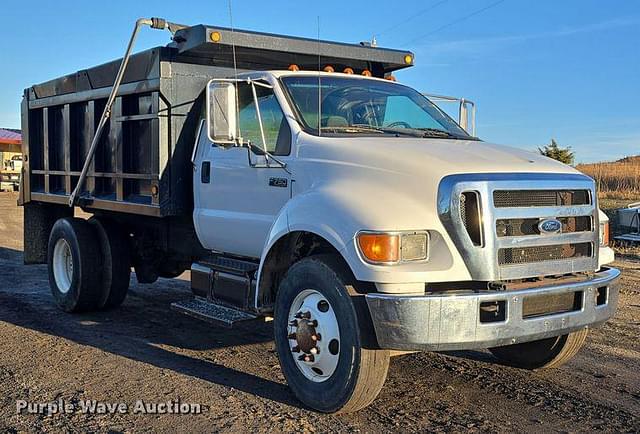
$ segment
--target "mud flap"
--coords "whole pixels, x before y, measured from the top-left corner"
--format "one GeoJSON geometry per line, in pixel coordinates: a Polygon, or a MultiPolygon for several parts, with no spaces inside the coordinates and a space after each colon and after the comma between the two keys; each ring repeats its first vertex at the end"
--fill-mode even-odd
{"type": "Polygon", "coordinates": [[[61,218],[73,216],[73,208],[63,205],[48,204],[35,202],[24,203],[24,245],[24,264],[47,264],[47,251],[49,236],[54,223],[61,218]]]}

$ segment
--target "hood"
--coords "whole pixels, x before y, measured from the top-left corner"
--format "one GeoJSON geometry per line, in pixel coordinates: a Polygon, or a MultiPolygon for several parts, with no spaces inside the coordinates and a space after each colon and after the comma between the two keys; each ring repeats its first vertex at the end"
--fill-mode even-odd
{"type": "Polygon", "coordinates": [[[320,137],[306,136],[312,140],[304,140],[304,144],[300,146],[298,158],[316,161],[323,160],[327,163],[344,164],[388,172],[394,172],[399,175],[424,177],[428,172],[428,177],[435,181],[447,175],[461,173],[511,173],[515,172],[530,173],[580,173],[571,167],[535,153],[516,148],[479,141],[467,140],[373,137],[320,137]]]}
{"type": "Polygon", "coordinates": [[[359,260],[350,261],[355,274],[363,280],[379,282],[415,282],[451,280],[452,270],[463,280],[471,278],[464,262],[443,225],[438,214],[437,200],[439,183],[445,176],[465,173],[525,173],[520,181],[526,181],[526,174],[541,173],[576,174],[575,169],[534,153],[479,141],[462,141],[458,140],[378,137],[316,137],[301,133],[297,138],[297,156],[291,160],[293,197],[288,207],[287,216],[289,230],[314,230],[326,239],[336,240],[333,245],[348,256],[357,257],[354,237],[361,230],[386,231],[429,230],[431,248],[439,253],[425,263],[408,263],[393,267],[393,273],[388,270],[380,270],[359,260]],[[309,228],[310,222],[317,222],[317,226],[309,228]]]}

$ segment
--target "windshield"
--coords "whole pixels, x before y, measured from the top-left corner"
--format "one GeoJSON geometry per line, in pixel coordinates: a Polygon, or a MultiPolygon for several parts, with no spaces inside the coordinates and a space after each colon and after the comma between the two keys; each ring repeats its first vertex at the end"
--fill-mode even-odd
{"type": "Polygon", "coordinates": [[[425,97],[411,88],[391,82],[359,78],[316,76],[286,76],[281,79],[290,96],[298,116],[305,128],[315,134],[381,134],[407,135],[418,137],[441,137],[467,140],[471,138],[460,126],[425,97]],[[322,114],[318,117],[318,93],[319,83],[321,87],[321,102],[322,114]],[[320,132],[318,127],[320,117],[320,132]]]}

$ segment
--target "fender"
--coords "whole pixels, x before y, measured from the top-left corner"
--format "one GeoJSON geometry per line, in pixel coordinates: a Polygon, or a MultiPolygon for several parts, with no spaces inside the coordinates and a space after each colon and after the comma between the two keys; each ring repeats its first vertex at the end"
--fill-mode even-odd
{"type": "Polygon", "coordinates": [[[258,307],[259,295],[261,291],[260,284],[266,259],[275,244],[281,239],[290,233],[296,231],[302,231],[312,233],[322,238],[331,244],[343,257],[351,269],[354,270],[354,261],[360,258],[347,257],[344,253],[346,247],[352,240],[348,230],[340,232],[335,230],[337,222],[328,218],[319,220],[317,216],[339,215],[335,205],[329,205],[330,200],[324,195],[315,190],[294,197],[281,209],[274,222],[267,237],[260,260],[260,264],[256,278],[258,285],[255,292],[255,307],[258,307]]]}
{"type": "Polygon", "coordinates": [[[433,279],[446,280],[449,272],[453,269],[460,275],[469,274],[460,257],[452,253],[449,245],[450,241],[443,237],[439,220],[430,214],[431,210],[423,203],[417,203],[408,195],[403,195],[396,190],[367,185],[366,183],[343,180],[340,182],[333,182],[319,185],[293,197],[281,210],[271,228],[262,252],[257,278],[258,284],[255,294],[255,307],[258,307],[259,296],[262,292],[260,285],[266,260],[273,247],[278,241],[291,232],[302,231],[312,233],[324,239],[340,253],[357,280],[365,282],[396,284],[428,282],[433,279]],[[415,264],[409,263],[390,266],[369,264],[362,259],[356,246],[355,236],[360,230],[412,230],[425,229],[431,231],[431,247],[437,254],[427,263],[415,264]],[[394,220],[391,216],[398,208],[411,211],[400,215],[394,220]],[[390,221],[401,222],[401,227],[385,227],[390,221]],[[370,198],[375,198],[378,206],[372,207],[370,198]]]}

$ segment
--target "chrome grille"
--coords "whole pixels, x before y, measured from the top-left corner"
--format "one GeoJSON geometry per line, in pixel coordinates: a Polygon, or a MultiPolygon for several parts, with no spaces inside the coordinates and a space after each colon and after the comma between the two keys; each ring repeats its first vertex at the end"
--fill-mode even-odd
{"type": "Polygon", "coordinates": [[[592,243],[577,243],[575,244],[561,244],[520,248],[503,248],[498,250],[498,261],[500,265],[505,265],[524,264],[538,262],[563,260],[581,257],[590,257],[592,253],[592,243]]]}
{"type": "Polygon", "coordinates": [[[521,207],[542,207],[557,206],[586,205],[590,204],[590,195],[588,190],[495,190],[493,196],[494,206],[498,208],[521,207]]]}
{"type": "Polygon", "coordinates": [[[441,182],[438,193],[438,210],[441,221],[464,260],[473,280],[489,281],[517,279],[598,270],[598,213],[595,204],[595,186],[593,180],[583,175],[575,174],[466,174],[446,176],[441,182]],[[472,238],[469,229],[468,197],[460,197],[468,192],[475,192],[480,206],[482,244],[478,245],[472,238]],[[559,233],[539,233],[538,224],[547,219],[558,219],[563,226],[559,233]]]}

